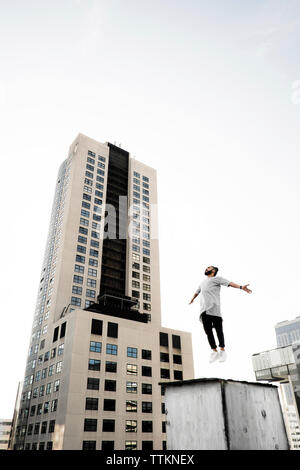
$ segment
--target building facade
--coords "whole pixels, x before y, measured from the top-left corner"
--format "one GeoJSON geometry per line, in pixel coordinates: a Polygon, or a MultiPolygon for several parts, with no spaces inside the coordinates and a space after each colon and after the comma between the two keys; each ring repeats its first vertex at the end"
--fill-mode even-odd
{"type": "Polygon", "coordinates": [[[300,450],[300,422],[299,417],[300,409],[299,405],[300,389],[300,353],[300,342],[255,354],[252,357],[253,368],[258,381],[277,382],[279,388],[281,405],[283,415],[291,450],[300,450]]]}
{"type": "Polygon", "coordinates": [[[275,324],[275,328],[277,343],[277,347],[283,347],[300,341],[300,317],[298,317],[293,320],[285,321],[275,324]]]}
{"type": "Polygon", "coordinates": [[[162,449],[166,447],[164,401],[159,381],[190,379],[194,376],[191,333],[164,328],[161,324],[160,284],[156,170],[130,157],[129,152],[109,143],[102,144],[79,133],[71,146],[67,157],[60,167],[56,183],[55,194],[32,329],[19,411],[17,416],[15,436],[12,445],[13,449],[47,449],[62,450],[97,449],[162,449]]]}
{"type": "Polygon", "coordinates": [[[12,420],[6,419],[4,420],[0,420],[0,450],[7,450],[9,446],[9,440],[11,432],[12,420]]]}

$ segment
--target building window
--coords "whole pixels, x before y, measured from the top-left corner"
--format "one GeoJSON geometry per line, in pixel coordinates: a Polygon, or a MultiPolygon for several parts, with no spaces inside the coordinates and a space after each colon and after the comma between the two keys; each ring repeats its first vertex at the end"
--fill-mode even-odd
{"type": "Polygon", "coordinates": [[[86,289],[86,296],[88,297],[95,298],[95,291],[90,289],[86,289]]]}
{"type": "Polygon", "coordinates": [[[84,209],[81,209],[81,215],[84,217],[89,218],[90,216],[90,212],[84,209]]]}
{"type": "Polygon", "coordinates": [[[152,375],[152,367],[146,366],[142,366],[142,376],[147,376],[151,377],[152,375]]]}
{"type": "Polygon", "coordinates": [[[137,375],[137,365],[129,364],[127,364],[127,374],[130,375],[137,375]]]}
{"type": "Polygon", "coordinates": [[[61,327],[60,338],[63,338],[65,336],[66,328],[66,322],[62,323],[61,327]]]}
{"type": "Polygon", "coordinates": [[[153,431],[153,422],[151,421],[142,421],[142,432],[148,432],[152,433],[153,431]]]}
{"type": "Polygon", "coordinates": [[[142,359],[149,360],[151,360],[152,356],[151,350],[146,350],[142,349],[142,359]]]}
{"type": "Polygon", "coordinates": [[[137,288],[141,287],[140,286],[140,282],[138,281],[132,280],[132,287],[137,288]]]}
{"type": "Polygon", "coordinates": [[[174,379],[177,380],[182,380],[183,378],[183,376],[182,371],[176,370],[174,370],[174,379]]]}
{"type": "Polygon", "coordinates": [[[126,400],[126,412],[137,412],[137,401],[130,400],[126,400]]]}
{"type": "Polygon", "coordinates": [[[79,295],[82,295],[82,287],[77,286],[73,286],[72,289],[72,293],[79,295]]]}
{"type": "Polygon", "coordinates": [[[87,238],[82,236],[83,235],[79,235],[78,238],[78,242],[80,243],[87,244],[87,238]]]}
{"type": "Polygon", "coordinates": [[[89,264],[90,266],[94,266],[97,267],[98,265],[98,261],[99,260],[90,258],[89,260],[89,264]]]}
{"type": "Polygon", "coordinates": [[[152,384],[150,384],[142,383],[142,394],[152,394],[152,384]]]}
{"type": "Polygon", "coordinates": [[[88,268],[88,275],[90,276],[97,277],[97,270],[96,270],[92,268],[88,268]]]}
{"type": "Polygon", "coordinates": [[[169,354],[167,353],[160,352],[160,361],[163,362],[169,362],[169,354]]]}
{"type": "Polygon", "coordinates": [[[126,382],[126,392],[129,393],[135,393],[136,395],[137,391],[137,382],[126,382]]]}
{"type": "Polygon", "coordinates": [[[91,341],[90,344],[90,351],[93,352],[101,353],[102,347],[102,343],[100,342],[91,341]]]}
{"type": "Polygon", "coordinates": [[[116,380],[110,380],[106,379],[105,381],[104,390],[107,391],[111,391],[115,392],[116,390],[116,380]]]}
{"type": "Polygon", "coordinates": [[[84,266],[76,265],[75,266],[75,272],[84,273],[84,266]]]}
{"type": "Polygon", "coordinates": [[[145,451],[149,451],[153,450],[153,441],[142,441],[142,450],[145,451]]]}
{"type": "Polygon", "coordinates": [[[87,432],[96,432],[97,430],[97,419],[92,419],[86,418],[84,421],[84,431],[87,432]]]}
{"type": "Polygon", "coordinates": [[[34,433],[35,435],[39,434],[40,427],[40,423],[36,423],[34,426],[34,433]]]}
{"type": "Polygon", "coordinates": [[[137,358],[138,356],[137,348],[131,347],[127,347],[127,357],[130,357],[137,358]]]}
{"type": "Polygon", "coordinates": [[[80,226],[79,229],[79,233],[86,235],[88,235],[88,229],[80,226]]]}
{"type": "Polygon", "coordinates": [[[53,399],[55,400],[52,400],[51,405],[51,412],[55,412],[57,409],[57,404],[58,400],[57,399],[53,399]]]}
{"type": "Polygon", "coordinates": [[[59,327],[56,327],[54,330],[53,338],[53,342],[57,341],[58,337],[59,327]]]}
{"type": "Polygon", "coordinates": [[[182,364],[182,356],[180,355],[173,354],[173,362],[176,364],[182,364]]]}
{"type": "Polygon", "coordinates": [[[98,410],[98,398],[95,398],[87,397],[86,400],[85,410],[98,410]]]}
{"type": "Polygon", "coordinates": [[[74,275],[73,277],[73,281],[74,283],[83,284],[83,278],[82,276],[74,275]]]}
{"type": "Polygon", "coordinates": [[[80,224],[86,226],[88,226],[89,225],[89,221],[87,219],[81,218],[80,219],[80,224]]]}
{"type": "Polygon", "coordinates": [[[114,441],[102,441],[102,450],[106,452],[108,452],[114,450],[114,441]]]}
{"type": "Polygon", "coordinates": [[[165,379],[169,379],[170,377],[170,370],[168,369],[160,369],[160,374],[161,378],[165,379]]]}
{"type": "Polygon", "coordinates": [[[126,420],[126,424],[125,431],[128,432],[135,432],[136,434],[137,430],[137,421],[135,420],[126,420]]]}
{"type": "Polygon", "coordinates": [[[60,381],[59,379],[55,381],[54,384],[53,392],[58,392],[59,390],[60,385],[60,381]]]}
{"type": "Polygon", "coordinates": [[[71,297],[71,305],[80,306],[81,306],[81,299],[76,297],[71,297]]]}
{"type": "Polygon", "coordinates": [[[160,332],[160,346],[167,346],[168,348],[168,334],[166,333],[160,332]]]}
{"type": "Polygon", "coordinates": [[[117,355],[117,352],[118,346],[113,344],[107,344],[106,347],[106,354],[117,355]]]}
{"type": "Polygon", "coordinates": [[[102,320],[94,319],[92,319],[91,328],[91,334],[100,335],[102,335],[102,328],[103,324],[102,320]]]}
{"type": "Polygon", "coordinates": [[[107,336],[110,337],[118,338],[118,324],[116,323],[108,322],[107,331],[107,336]]]}
{"type": "Polygon", "coordinates": [[[82,448],[82,450],[88,450],[86,451],[96,450],[96,441],[83,441],[82,448]]]}
{"type": "Polygon", "coordinates": [[[142,412],[145,413],[152,413],[152,402],[142,402],[142,412]]]}
{"type": "Polygon", "coordinates": [[[117,371],[117,363],[115,362],[110,361],[106,361],[106,364],[105,371],[108,372],[116,373],[117,371]]]}
{"type": "Polygon", "coordinates": [[[115,420],[109,419],[104,419],[102,425],[102,431],[105,432],[115,432],[115,420]]]}
{"type": "Polygon", "coordinates": [[[95,378],[88,378],[87,381],[87,389],[92,390],[99,390],[100,380],[101,379],[95,378]]]}
{"type": "Polygon", "coordinates": [[[90,209],[90,203],[86,202],[87,201],[82,201],[82,207],[84,207],[86,209],[90,209]]]}
{"type": "Polygon", "coordinates": [[[88,287],[94,287],[95,289],[96,285],[96,279],[88,279],[87,282],[88,287]]]}
{"type": "Polygon", "coordinates": [[[140,296],[140,292],[138,291],[132,290],[132,297],[139,298],[140,296]]]}
{"type": "Polygon", "coordinates": [[[99,360],[93,359],[89,359],[88,368],[90,370],[96,371],[100,371],[101,363],[101,361],[99,360]]]}
{"type": "Polygon", "coordinates": [[[115,411],[116,407],[116,400],[110,399],[104,399],[103,408],[104,411],[115,411]]]}
{"type": "Polygon", "coordinates": [[[180,336],[176,335],[172,335],[172,342],[173,348],[181,349],[181,345],[180,336]]]}
{"type": "Polygon", "coordinates": [[[84,265],[85,261],[85,257],[80,255],[76,255],[76,262],[81,263],[83,263],[84,265]]]}
{"type": "Polygon", "coordinates": [[[129,450],[129,451],[133,450],[137,450],[137,441],[125,441],[125,450],[129,450]]]}

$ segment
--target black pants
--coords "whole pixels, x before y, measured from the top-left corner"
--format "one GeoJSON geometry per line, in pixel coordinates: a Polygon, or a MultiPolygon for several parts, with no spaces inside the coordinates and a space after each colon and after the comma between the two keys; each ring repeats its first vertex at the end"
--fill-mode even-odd
{"type": "Polygon", "coordinates": [[[219,342],[219,347],[225,348],[223,329],[223,320],[220,316],[209,315],[205,312],[201,313],[201,317],[205,333],[206,333],[210,346],[213,350],[217,348],[213,332],[213,328],[215,328],[219,342]]]}

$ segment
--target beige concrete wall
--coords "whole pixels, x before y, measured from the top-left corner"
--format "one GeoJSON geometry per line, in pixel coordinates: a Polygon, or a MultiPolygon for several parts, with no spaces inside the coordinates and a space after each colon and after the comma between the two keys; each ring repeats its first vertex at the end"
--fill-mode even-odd
{"type": "Polygon", "coordinates": [[[166,436],[162,431],[162,421],[165,421],[165,416],[161,411],[161,402],[165,399],[161,395],[161,389],[158,383],[163,381],[160,376],[160,368],[170,368],[170,380],[174,380],[173,375],[173,370],[183,370],[183,379],[194,378],[191,337],[190,333],[155,327],[151,323],[147,324],[80,310],[76,310],[66,317],[68,329],[65,344],[63,368],[61,375],[62,383],[59,398],[59,405],[56,417],[56,428],[54,440],[56,449],[82,449],[82,440],[97,440],[97,449],[101,449],[102,440],[115,440],[115,449],[125,449],[125,440],[137,440],[139,450],[143,439],[153,441],[154,449],[161,449],[166,436]],[[170,336],[168,352],[170,353],[170,363],[160,363],[160,351],[166,351],[166,348],[159,345],[159,331],[170,334],[178,334],[181,338],[181,350],[173,350],[170,336]],[[98,418],[98,432],[83,432],[84,418],[98,418]],[[103,336],[91,335],[91,318],[101,319],[103,323],[103,336]],[[102,419],[115,419],[116,433],[102,433],[102,419]],[[85,410],[85,397],[99,397],[99,409],[95,411],[85,410]],[[119,324],[118,338],[111,338],[106,335],[108,321],[119,324]],[[100,390],[87,390],[87,377],[100,377],[100,390]],[[104,398],[116,399],[116,412],[103,411],[103,402],[104,398]],[[88,358],[101,359],[101,372],[88,370],[88,358]],[[104,391],[104,383],[105,379],[117,380],[117,392],[104,391]],[[137,433],[131,433],[125,432],[125,420],[137,420],[137,433]],[[105,360],[117,361],[117,373],[105,372],[105,360]],[[153,420],[153,433],[142,433],[142,420],[153,420]],[[138,393],[134,394],[126,392],[126,381],[138,382],[138,393]],[[138,404],[138,412],[126,412],[126,400],[136,400],[138,404]],[[141,401],[151,401],[153,405],[153,413],[141,413],[141,401]],[[102,343],[102,353],[89,352],[90,341],[97,341],[102,343]],[[118,345],[118,352],[117,356],[106,354],[106,343],[118,345]],[[141,394],[141,383],[152,383],[152,395],[141,394]],[[126,371],[127,364],[136,364],[138,368],[138,376],[128,375],[126,371]],[[137,348],[138,352],[138,358],[127,358],[127,346],[137,348]],[[141,349],[148,349],[152,351],[152,361],[141,359],[141,349]],[[152,377],[142,376],[141,371],[142,365],[152,367],[152,377]],[[182,354],[182,365],[172,363],[172,353],[182,354]]]}

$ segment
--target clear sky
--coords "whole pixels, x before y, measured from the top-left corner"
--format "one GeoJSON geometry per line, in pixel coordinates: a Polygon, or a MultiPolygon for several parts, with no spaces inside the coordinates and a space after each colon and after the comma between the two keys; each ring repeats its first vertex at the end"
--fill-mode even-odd
{"type": "Polygon", "coordinates": [[[79,131],[101,142],[111,141],[131,152],[136,158],[158,170],[158,186],[162,309],[163,326],[192,331],[196,377],[211,376],[248,380],[255,380],[251,362],[251,354],[276,347],[274,323],[300,315],[299,287],[300,283],[299,262],[300,225],[299,221],[300,25],[300,4],[298,0],[180,0],[51,0],[11,0],[0,2],[0,86],[1,198],[2,227],[1,234],[1,311],[0,350],[2,383],[0,399],[0,419],[12,416],[18,381],[23,377],[58,168],[68,153],[69,146],[79,131]],[[211,264],[218,265],[220,275],[238,283],[251,283],[252,295],[230,288],[222,288],[222,307],[228,359],[225,364],[208,364],[209,348],[199,320],[199,297],[192,305],[188,304],[202,278],[205,267],[211,264]]]}

